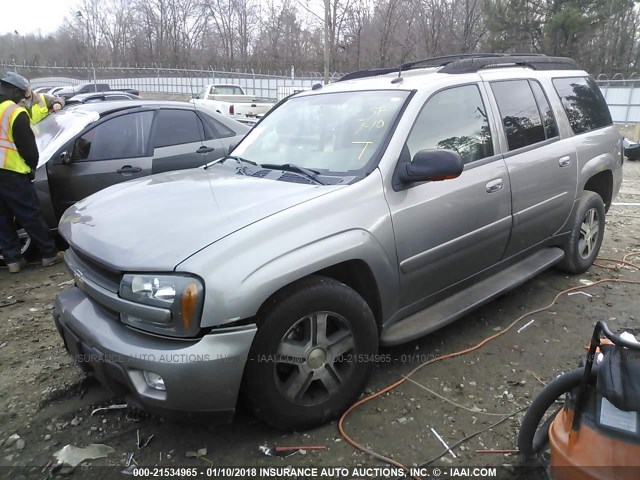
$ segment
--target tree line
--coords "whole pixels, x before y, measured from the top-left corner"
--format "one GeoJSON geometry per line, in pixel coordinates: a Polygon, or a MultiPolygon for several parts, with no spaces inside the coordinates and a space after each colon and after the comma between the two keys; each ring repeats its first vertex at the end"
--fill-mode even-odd
{"type": "Polygon", "coordinates": [[[0,36],[0,59],[21,64],[71,66],[92,63],[99,65],[193,68],[264,72],[289,72],[292,65],[298,72],[323,71],[325,5],[328,6],[328,44],[331,58],[329,69],[334,72],[395,65],[412,60],[446,54],[482,52],[504,52],[541,53],[571,57],[592,74],[640,72],[640,0],[326,0],[254,0],[82,0],[56,32],[50,35],[13,33],[0,36]]]}

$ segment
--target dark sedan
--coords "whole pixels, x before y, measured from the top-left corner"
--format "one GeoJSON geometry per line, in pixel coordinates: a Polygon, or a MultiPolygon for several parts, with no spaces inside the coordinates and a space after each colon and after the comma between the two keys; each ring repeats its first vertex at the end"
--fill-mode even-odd
{"type": "Polygon", "coordinates": [[[108,92],[94,92],[75,95],[66,101],[67,106],[89,103],[93,103],[106,101],[129,100],[141,100],[141,97],[132,93],[116,91],[110,91],[108,92]]]}
{"type": "MultiPolygon", "coordinates": [[[[33,127],[40,152],[40,160],[35,176],[35,184],[45,219],[52,229],[56,229],[59,218],[69,206],[93,193],[114,184],[156,173],[198,167],[228,154],[248,131],[248,127],[203,106],[180,102],[132,100],[93,103],[75,106],[50,115],[33,127]]],[[[23,253],[30,247],[30,240],[22,230],[23,253]]]]}

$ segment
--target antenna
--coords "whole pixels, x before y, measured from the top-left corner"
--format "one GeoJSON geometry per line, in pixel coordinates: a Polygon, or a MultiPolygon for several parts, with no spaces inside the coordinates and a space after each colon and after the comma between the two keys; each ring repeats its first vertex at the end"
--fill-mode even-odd
{"type": "Polygon", "coordinates": [[[398,68],[398,76],[391,81],[392,85],[393,84],[401,83],[403,81],[403,77],[401,76],[403,65],[404,64],[400,64],[398,68]]]}

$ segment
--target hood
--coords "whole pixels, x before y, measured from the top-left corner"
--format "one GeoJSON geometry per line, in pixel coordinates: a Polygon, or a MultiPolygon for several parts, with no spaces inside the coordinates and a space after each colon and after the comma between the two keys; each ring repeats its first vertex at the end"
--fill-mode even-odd
{"type": "Polygon", "coordinates": [[[158,174],[109,187],[77,203],[68,209],[60,220],[59,231],[69,244],[108,267],[121,271],[171,271],[185,259],[213,242],[266,217],[345,186],[321,186],[258,178],[236,174],[225,166],[217,165],[205,170],[201,168],[158,174]]]}

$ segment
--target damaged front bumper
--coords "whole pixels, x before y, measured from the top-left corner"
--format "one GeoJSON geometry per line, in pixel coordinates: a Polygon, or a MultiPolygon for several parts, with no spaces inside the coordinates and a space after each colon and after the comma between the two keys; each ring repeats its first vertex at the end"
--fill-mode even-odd
{"type": "Polygon", "coordinates": [[[100,382],[115,394],[125,396],[129,402],[144,409],[162,414],[189,412],[216,414],[223,420],[229,420],[234,413],[245,364],[256,329],[255,325],[216,330],[197,339],[176,339],[145,334],[122,324],[113,313],[96,303],[77,287],[71,287],[56,296],[53,317],[67,349],[82,369],[95,375],[100,382]]]}

